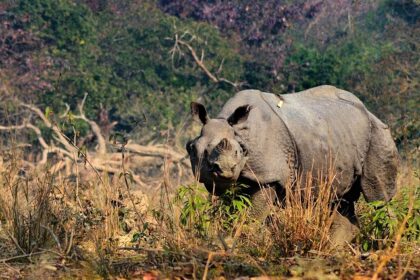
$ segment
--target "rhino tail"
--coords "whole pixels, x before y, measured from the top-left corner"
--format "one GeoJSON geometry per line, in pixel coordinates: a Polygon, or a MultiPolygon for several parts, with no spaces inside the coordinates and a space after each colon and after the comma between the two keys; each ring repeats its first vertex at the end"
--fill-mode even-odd
{"type": "Polygon", "coordinates": [[[366,200],[369,201],[381,200],[388,201],[393,197],[397,189],[396,182],[399,160],[399,158],[396,146],[391,135],[389,127],[383,123],[377,118],[369,112],[369,117],[371,124],[371,134],[369,147],[363,168],[363,173],[361,179],[361,185],[362,191],[366,200]]]}

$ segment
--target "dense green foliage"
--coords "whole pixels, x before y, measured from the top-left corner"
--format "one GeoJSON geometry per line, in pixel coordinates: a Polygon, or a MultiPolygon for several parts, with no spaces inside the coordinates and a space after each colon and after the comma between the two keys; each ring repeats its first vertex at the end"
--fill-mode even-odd
{"type": "Polygon", "coordinates": [[[232,228],[234,224],[239,222],[240,218],[245,217],[246,211],[251,205],[249,197],[239,192],[240,188],[234,188],[228,191],[218,198],[213,204],[208,198],[209,195],[207,190],[196,185],[191,186],[183,186],[178,189],[177,195],[175,198],[175,203],[180,203],[182,206],[180,217],[181,224],[194,233],[205,238],[209,235],[209,231],[225,231],[232,228]]]}
{"type": "MultiPolygon", "coordinates": [[[[145,3],[120,11],[121,16],[110,10],[93,13],[87,6],[69,1],[37,1],[21,0],[11,11],[20,17],[30,17],[24,26],[24,30],[34,30],[42,40],[44,54],[53,60],[47,80],[52,86],[44,90],[33,93],[33,99],[44,107],[49,106],[55,111],[63,110],[65,102],[74,110],[85,94],[89,94],[85,108],[88,116],[96,120],[101,110],[111,113],[112,119],[119,122],[118,128],[131,131],[139,125],[146,126],[147,130],[158,131],[179,124],[188,108],[190,101],[197,98],[201,92],[211,83],[197,68],[186,52],[170,54],[176,34],[183,35],[199,52],[201,48],[205,52],[206,66],[214,73],[223,61],[222,73],[225,78],[235,80],[241,76],[241,61],[228,42],[220,36],[216,30],[205,24],[179,20],[173,17],[166,16],[151,4],[145,3]]],[[[225,100],[232,91],[229,86],[214,88],[208,98],[225,100]]]]}
{"type": "Polygon", "coordinates": [[[411,193],[408,188],[404,188],[401,192],[388,203],[377,201],[363,204],[364,210],[361,215],[361,228],[362,248],[366,251],[380,247],[384,247],[395,240],[395,235],[403,233],[402,237],[403,242],[416,241],[420,240],[420,196],[417,189],[411,190],[411,193]],[[400,228],[405,218],[407,220],[403,228],[400,228]]]}
{"type": "Polygon", "coordinates": [[[44,109],[48,106],[55,112],[62,111],[66,102],[74,111],[85,93],[89,94],[85,108],[88,116],[105,126],[112,121],[118,121],[117,130],[130,132],[132,137],[149,139],[160,135],[160,131],[168,128],[172,131],[184,124],[190,101],[199,98],[206,103],[213,113],[237,90],[227,83],[214,83],[197,64],[185,46],[175,44],[176,36],[189,43],[211,73],[234,82],[243,82],[241,88],[253,88],[280,93],[296,91],[323,84],[330,84],[352,91],[362,99],[372,111],[391,126],[400,148],[412,150],[419,145],[419,122],[415,116],[419,101],[419,50],[419,2],[414,0],[380,0],[369,3],[338,3],[333,1],[323,4],[317,1],[266,1],[264,5],[258,5],[251,1],[224,2],[192,1],[188,7],[180,1],[130,1],[20,0],[4,6],[7,12],[2,15],[1,75],[5,78],[15,94],[38,105],[44,109]]]}

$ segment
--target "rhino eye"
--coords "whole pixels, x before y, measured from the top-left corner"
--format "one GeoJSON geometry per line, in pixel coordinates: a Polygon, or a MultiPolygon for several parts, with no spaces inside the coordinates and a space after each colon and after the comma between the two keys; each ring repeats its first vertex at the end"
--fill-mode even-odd
{"type": "Polygon", "coordinates": [[[240,146],[242,150],[241,153],[245,156],[249,155],[248,154],[248,151],[246,147],[243,143],[244,142],[239,142],[240,146]]]}

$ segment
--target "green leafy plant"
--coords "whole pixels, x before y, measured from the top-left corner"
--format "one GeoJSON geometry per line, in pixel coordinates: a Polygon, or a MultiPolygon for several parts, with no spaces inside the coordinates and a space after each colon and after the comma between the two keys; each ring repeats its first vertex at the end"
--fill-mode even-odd
{"type": "Polygon", "coordinates": [[[363,250],[375,249],[392,242],[402,222],[406,215],[410,215],[403,233],[403,239],[407,241],[415,241],[420,239],[420,197],[418,192],[409,192],[408,188],[404,188],[401,193],[388,203],[380,201],[376,201],[368,203],[365,202],[363,206],[364,210],[361,214],[362,233],[361,234],[361,243],[363,250]],[[411,200],[413,200],[413,208],[411,213],[408,213],[411,200]]]}
{"type": "Polygon", "coordinates": [[[233,187],[225,192],[225,193],[212,202],[209,198],[209,193],[202,187],[194,185],[180,187],[174,201],[182,204],[180,216],[180,221],[181,225],[193,230],[199,235],[203,237],[208,236],[210,228],[217,230],[225,231],[231,228],[246,212],[249,206],[251,206],[251,202],[248,196],[239,192],[240,187],[233,187]]]}
{"type": "Polygon", "coordinates": [[[131,242],[138,242],[142,240],[147,240],[147,238],[150,234],[149,223],[145,222],[147,223],[144,223],[142,228],[141,230],[136,232],[133,234],[131,242]]]}
{"type": "Polygon", "coordinates": [[[221,196],[219,198],[213,210],[212,216],[217,218],[218,216],[222,227],[225,230],[227,230],[237,223],[244,214],[247,209],[251,206],[251,202],[249,196],[240,192],[240,190],[246,186],[242,185],[240,186],[235,186],[228,190],[221,196]]]}
{"type": "Polygon", "coordinates": [[[182,206],[180,217],[180,223],[190,229],[195,230],[198,234],[203,235],[205,234],[209,227],[211,218],[210,215],[211,203],[208,199],[204,189],[200,188],[195,185],[191,186],[181,186],[179,189],[175,198],[175,202],[180,202],[182,206]]]}

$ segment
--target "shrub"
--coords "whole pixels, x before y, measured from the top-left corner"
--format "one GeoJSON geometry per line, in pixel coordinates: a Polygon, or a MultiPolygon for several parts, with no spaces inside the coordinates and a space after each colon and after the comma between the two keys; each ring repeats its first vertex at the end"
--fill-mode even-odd
{"type": "Polygon", "coordinates": [[[197,185],[190,186],[184,186],[180,187],[175,198],[175,202],[182,204],[180,219],[181,224],[188,230],[192,230],[202,237],[210,237],[222,233],[230,232],[233,227],[237,225],[241,217],[245,216],[248,207],[252,205],[248,196],[239,192],[239,187],[232,188],[219,197],[213,203],[209,198],[209,194],[207,190],[197,185]]]}
{"type": "Polygon", "coordinates": [[[409,215],[409,218],[402,234],[403,242],[409,242],[418,241],[420,238],[420,196],[417,189],[405,186],[389,203],[378,201],[368,203],[364,202],[360,207],[362,208],[360,217],[361,223],[361,244],[364,251],[381,248],[391,245],[406,215],[409,215]],[[411,214],[409,212],[410,204],[412,204],[411,214]]]}

